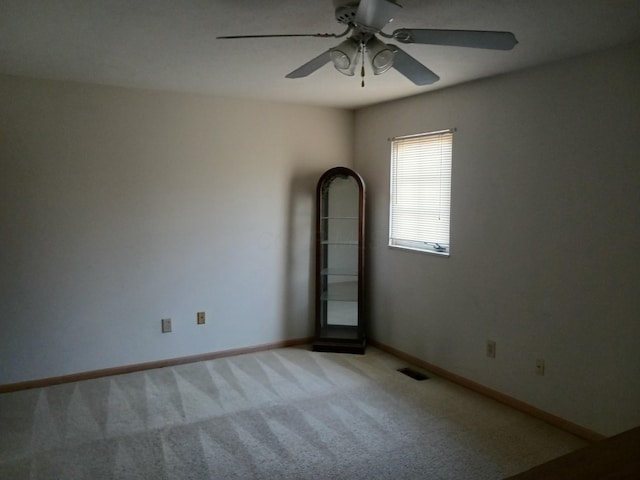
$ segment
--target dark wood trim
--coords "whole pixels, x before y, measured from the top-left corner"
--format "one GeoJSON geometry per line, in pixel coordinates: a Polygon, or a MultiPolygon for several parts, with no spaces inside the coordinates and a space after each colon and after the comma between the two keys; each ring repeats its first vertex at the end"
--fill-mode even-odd
{"type": "Polygon", "coordinates": [[[269,350],[311,344],[312,338],[287,340],[266,344],[189,356],[142,363],[83,372],[16,383],[0,385],[0,394],[67,383],[110,376],[173,366],[190,363],[269,350]]]}
{"type": "Polygon", "coordinates": [[[526,403],[510,396],[463,377],[404,352],[369,338],[370,345],[441,377],[481,394],[522,412],[544,421],[552,425],[591,442],[603,440],[606,436],[576,424],[526,403]]]}

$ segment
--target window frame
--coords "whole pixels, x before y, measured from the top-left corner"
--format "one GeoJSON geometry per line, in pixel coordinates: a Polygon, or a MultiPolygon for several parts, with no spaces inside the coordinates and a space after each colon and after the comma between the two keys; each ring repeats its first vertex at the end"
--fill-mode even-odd
{"type": "Polygon", "coordinates": [[[391,147],[390,164],[389,217],[389,247],[447,257],[450,257],[451,197],[453,146],[453,136],[456,128],[447,129],[390,138],[391,147]],[[419,172],[433,180],[437,177],[439,191],[431,190],[422,195],[422,201],[416,201],[423,214],[428,211],[435,215],[436,207],[430,202],[437,198],[438,204],[437,209],[446,208],[446,212],[437,210],[438,219],[428,221],[431,227],[422,223],[410,214],[406,214],[403,221],[397,222],[398,209],[406,206],[406,198],[412,194],[405,191],[399,194],[398,189],[413,190],[426,187],[426,183],[417,185],[413,182],[398,186],[398,163],[404,161],[405,167],[400,176],[419,172]],[[417,157],[413,151],[404,158],[399,157],[397,148],[403,144],[409,150],[413,144],[419,149],[425,146],[418,143],[422,139],[429,139],[428,142],[434,144],[421,151],[422,155],[417,157]],[[418,229],[421,233],[406,233],[408,224],[418,229]],[[398,195],[404,196],[405,201],[398,204],[398,195]],[[429,162],[425,165],[420,165],[419,162],[429,162]],[[445,189],[441,188],[445,180],[445,189]],[[442,222],[440,217],[446,217],[442,222]],[[398,226],[400,222],[404,227],[398,226]],[[436,147],[441,150],[436,152],[436,147]],[[406,167],[408,161],[410,166],[406,167]]]}

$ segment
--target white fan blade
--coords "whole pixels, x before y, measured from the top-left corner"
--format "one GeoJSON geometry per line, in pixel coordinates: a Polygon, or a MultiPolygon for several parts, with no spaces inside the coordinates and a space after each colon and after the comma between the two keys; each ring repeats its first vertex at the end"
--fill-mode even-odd
{"type": "Polygon", "coordinates": [[[394,45],[388,44],[394,51],[393,67],[403,75],[415,84],[419,86],[433,84],[439,80],[439,76],[402,50],[394,45]]]}
{"type": "Polygon", "coordinates": [[[402,43],[408,44],[410,43],[440,45],[502,50],[511,50],[518,42],[513,33],[509,32],[491,31],[453,30],[421,29],[403,29],[396,30],[392,33],[391,37],[402,43]]]}
{"type": "Polygon", "coordinates": [[[300,78],[305,77],[309,75],[317,70],[326,64],[330,62],[330,49],[321,54],[298,68],[290,73],[286,75],[286,78],[300,78]]]}

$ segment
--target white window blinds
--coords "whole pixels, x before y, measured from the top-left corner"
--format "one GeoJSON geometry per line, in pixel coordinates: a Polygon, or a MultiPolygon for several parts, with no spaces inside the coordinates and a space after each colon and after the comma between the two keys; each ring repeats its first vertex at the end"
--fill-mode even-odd
{"type": "Polygon", "coordinates": [[[450,243],[450,213],[451,191],[452,147],[453,134],[451,130],[394,138],[391,145],[390,235],[389,246],[406,248],[448,255],[450,243]]]}

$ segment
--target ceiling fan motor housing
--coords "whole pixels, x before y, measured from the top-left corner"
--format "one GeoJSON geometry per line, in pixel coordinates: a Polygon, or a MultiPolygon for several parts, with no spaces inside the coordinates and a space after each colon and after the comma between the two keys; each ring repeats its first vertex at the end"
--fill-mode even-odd
{"type": "Polygon", "coordinates": [[[344,24],[349,24],[354,22],[359,5],[359,1],[347,0],[334,0],[335,13],[335,17],[338,22],[344,24]]]}

